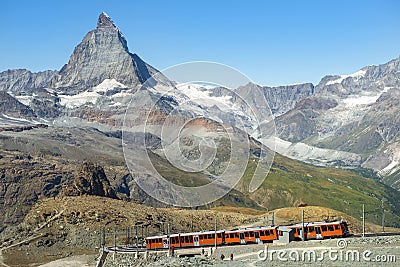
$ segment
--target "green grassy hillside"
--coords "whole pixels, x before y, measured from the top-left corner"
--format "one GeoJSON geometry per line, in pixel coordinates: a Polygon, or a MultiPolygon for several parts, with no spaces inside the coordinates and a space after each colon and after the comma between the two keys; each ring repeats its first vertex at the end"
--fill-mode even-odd
{"type": "MultiPolygon", "coordinates": [[[[381,219],[381,200],[385,197],[385,215],[387,224],[396,227],[400,227],[400,194],[399,192],[375,179],[363,177],[353,172],[335,168],[329,168],[317,167],[294,160],[289,159],[280,155],[276,155],[274,162],[270,171],[262,185],[254,192],[250,194],[250,197],[262,206],[270,210],[283,207],[294,206],[304,203],[310,205],[322,206],[334,209],[340,211],[357,218],[361,217],[362,204],[365,204],[366,218],[369,222],[379,223],[381,219]]],[[[251,160],[247,171],[241,182],[238,184],[237,189],[245,191],[254,169],[255,165],[251,160]]]]}

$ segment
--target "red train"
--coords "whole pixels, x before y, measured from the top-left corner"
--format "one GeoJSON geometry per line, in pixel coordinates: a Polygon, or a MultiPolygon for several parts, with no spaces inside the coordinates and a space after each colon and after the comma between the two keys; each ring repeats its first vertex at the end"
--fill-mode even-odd
{"type": "MultiPolygon", "coordinates": [[[[305,234],[304,236],[306,240],[311,239],[336,238],[334,237],[345,237],[349,235],[349,232],[347,224],[345,221],[341,220],[342,221],[328,222],[322,222],[304,223],[304,230],[305,234]]],[[[301,240],[301,236],[302,224],[297,224],[288,227],[295,230],[294,236],[296,240],[301,240]]]]}
{"type": "MultiPolygon", "coordinates": [[[[159,249],[168,248],[169,245],[178,248],[189,247],[212,246],[216,243],[218,246],[225,245],[232,245],[247,244],[251,243],[256,244],[260,244],[277,240],[280,233],[279,226],[267,226],[263,227],[256,227],[225,231],[226,230],[194,232],[190,233],[172,234],[168,237],[167,235],[153,236],[146,238],[146,249],[159,249]]],[[[307,223],[304,225],[305,239],[318,239],[338,237],[345,237],[349,235],[349,231],[346,222],[342,220],[341,221],[329,222],[321,222],[307,223]]],[[[301,233],[302,225],[300,224],[286,226],[295,230],[294,235],[294,239],[301,239],[301,233]]]]}

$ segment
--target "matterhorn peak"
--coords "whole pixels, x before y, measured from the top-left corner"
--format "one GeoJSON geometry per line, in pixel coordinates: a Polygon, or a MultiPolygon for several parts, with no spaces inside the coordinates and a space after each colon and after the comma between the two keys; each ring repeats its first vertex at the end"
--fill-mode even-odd
{"type": "Polygon", "coordinates": [[[108,15],[104,12],[102,12],[99,17],[98,19],[97,28],[117,28],[117,27],[108,15]]]}

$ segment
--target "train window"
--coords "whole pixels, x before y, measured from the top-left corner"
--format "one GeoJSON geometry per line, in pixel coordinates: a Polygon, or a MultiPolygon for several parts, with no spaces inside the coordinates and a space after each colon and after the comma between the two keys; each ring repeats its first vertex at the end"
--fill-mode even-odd
{"type": "Polygon", "coordinates": [[[238,233],[234,233],[234,237],[237,238],[239,238],[239,234],[238,233]]]}
{"type": "Polygon", "coordinates": [[[300,228],[296,228],[297,230],[297,232],[300,236],[300,230],[301,232],[300,228]]]}
{"type": "Polygon", "coordinates": [[[283,231],[279,231],[279,236],[283,236],[283,231]]]}
{"type": "Polygon", "coordinates": [[[314,232],[315,230],[313,226],[310,226],[309,228],[309,232],[314,232]]]}
{"type": "Polygon", "coordinates": [[[193,243],[193,236],[189,236],[189,242],[192,243],[193,243]]]}
{"type": "Polygon", "coordinates": [[[265,234],[266,233],[262,230],[261,232],[260,230],[260,236],[264,236],[265,234]]]}
{"type": "Polygon", "coordinates": [[[249,232],[244,232],[244,236],[247,237],[249,237],[249,232]]]}
{"type": "Polygon", "coordinates": [[[211,237],[213,239],[215,239],[215,234],[212,234],[211,237]]]}
{"type": "Polygon", "coordinates": [[[340,229],[339,225],[335,225],[335,230],[339,230],[340,229]]]}
{"type": "Polygon", "coordinates": [[[327,231],[327,227],[324,225],[322,226],[321,227],[322,231],[327,231]]]}
{"type": "Polygon", "coordinates": [[[333,225],[329,225],[328,227],[328,231],[334,231],[334,229],[333,225]]]}
{"type": "Polygon", "coordinates": [[[184,238],[185,237],[181,236],[181,243],[184,243],[184,238]]]}
{"type": "Polygon", "coordinates": [[[249,236],[252,237],[254,237],[254,232],[249,232],[249,236]]]}
{"type": "Polygon", "coordinates": [[[255,237],[258,238],[259,238],[259,232],[255,232],[255,237]]]}
{"type": "Polygon", "coordinates": [[[230,233],[229,236],[230,238],[234,238],[235,236],[235,234],[234,233],[230,233]]]}
{"type": "Polygon", "coordinates": [[[222,238],[221,233],[217,233],[217,238],[221,238],[221,236],[222,238]]]}

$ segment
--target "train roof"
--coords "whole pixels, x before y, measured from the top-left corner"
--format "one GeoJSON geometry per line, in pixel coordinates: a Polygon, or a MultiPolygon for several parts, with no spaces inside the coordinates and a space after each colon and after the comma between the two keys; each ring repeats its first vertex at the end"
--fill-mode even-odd
{"type": "MultiPolygon", "coordinates": [[[[170,237],[185,236],[194,235],[209,234],[213,234],[216,232],[213,230],[209,230],[205,231],[194,232],[184,233],[179,233],[171,234],[170,237]]],[[[165,235],[151,236],[147,237],[146,239],[162,238],[166,238],[169,236],[164,234],[165,235]]],[[[225,230],[217,230],[216,233],[221,233],[225,232],[225,230]]]]}
{"type": "Polygon", "coordinates": [[[228,233],[240,231],[250,231],[261,230],[274,229],[278,227],[279,226],[261,226],[259,227],[252,227],[236,229],[227,231],[224,232],[228,233]]]}
{"type": "MultiPolygon", "coordinates": [[[[187,233],[183,233],[171,234],[170,237],[184,236],[195,235],[207,234],[220,233],[227,232],[225,233],[240,232],[250,231],[261,230],[274,229],[280,227],[287,227],[291,228],[298,227],[302,227],[302,223],[298,223],[293,225],[273,226],[265,226],[255,227],[243,228],[231,230],[216,230],[218,231],[211,230],[192,232],[187,233]]],[[[318,222],[312,222],[304,223],[304,226],[315,226],[328,225],[332,225],[342,223],[346,223],[346,221],[344,220],[339,220],[335,221],[329,222],[324,221],[318,222]]],[[[145,238],[147,239],[162,238],[166,238],[169,236],[165,234],[163,235],[152,236],[145,238]]]]}
{"type": "MultiPolygon", "coordinates": [[[[344,220],[338,220],[340,221],[325,222],[327,221],[317,222],[312,222],[304,223],[304,226],[314,226],[329,225],[333,225],[342,223],[346,223],[345,222],[344,220]]],[[[297,224],[285,226],[288,227],[302,227],[302,223],[297,223],[297,224]]]]}

